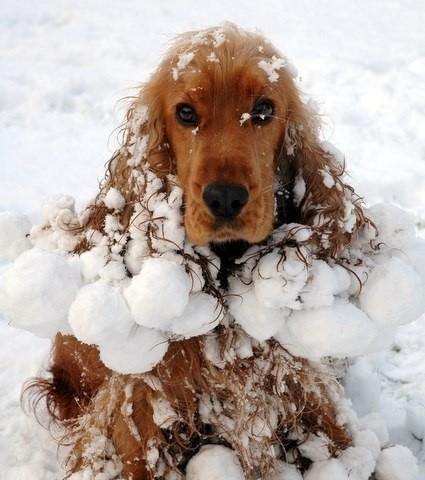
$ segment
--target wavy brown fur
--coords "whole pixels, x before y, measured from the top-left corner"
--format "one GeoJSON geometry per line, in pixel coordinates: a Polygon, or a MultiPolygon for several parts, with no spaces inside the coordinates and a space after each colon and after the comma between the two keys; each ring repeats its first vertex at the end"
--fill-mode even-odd
{"type": "MultiPolygon", "coordinates": [[[[293,357],[275,342],[270,342],[257,348],[253,357],[244,360],[235,358],[222,368],[214,365],[205,357],[202,337],[172,343],[164,360],[154,368],[150,375],[119,375],[106,370],[98,358],[96,348],[80,345],[93,361],[90,371],[95,372],[90,385],[82,373],[88,369],[79,362],[73,362],[73,356],[57,358],[52,381],[38,384],[39,395],[47,395],[49,410],[55,421],[65,427],[64,442],[74,444],[67,466],[73,472],[98,463],[100,458],[87,455],[87,451],[93,452],[92,444],[100,434],[111,440],[114,454],[122,461],[122,478],[137,480],[157,478],[159,461],[151,465],[146,461],[151,446],[156,447],[166,470],[180,472],[194,453],[205,443],[221,443],[232,447],[239,457],[248,479],[266,478],[267,474],[273,467],[273,459],[270,455],[270,445],[281,447],[280,457],[285,459],[289,451],[297,451],[298,443],[293,441],[293,432],[305,438],[314,433],[325,434],[329,439],[329,449],[333,455],[345,448],[352,442],[343,425],[338,425],[332,397],[335,393],[335,385],[330,377],[301,360],[293,357]],[[252,439],[248,448],[241,442],[242,434],[259,420],[267,422],[265,406],[271,403],[278,405],[279,418],[271,437],[252,439]],[[159,399],[166,400],[178,415],[172,427],[162,428],[154,422],[152,402],[159,399]],[[199,411],[210,401],[224,405],[225,416],[235,421],[234,428],[229,428],[219,419],[223,412],[211,412],[211,423],[204,423],[199,411]],[[246,387],[248,381],[255,381],[255,387],[247,392],[246,387]],[[67,389],[56,389],[61,384],[67,389]]],[[[230,342],[229,335],[238,335],[237,331],[222,330],[218,341],[230,342]]],[[[102,453],[101,461],[105,463],[113,457],[102,453]]],[[[58,336],[55,343],[62,345],[65,337],[58,336]]],[[[300,454],[297,463],[302,467],[303,460],[300,454]]]]}

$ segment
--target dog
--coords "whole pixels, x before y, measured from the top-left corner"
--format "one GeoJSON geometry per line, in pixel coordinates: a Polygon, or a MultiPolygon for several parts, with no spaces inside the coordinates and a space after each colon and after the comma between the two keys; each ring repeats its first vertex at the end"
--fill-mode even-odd
{"type": "MultiPolygon", "coordinates": [[[[319,116],[303,99],[294,79],[293,68],[267,40],[257,33],[249,33],[232,24],[226,24],[221,27],[186,33],[177,39],[147,83],[143,85],[129,108],[123,131],[123,143],[110,161],[101,193],[111,188],[118,190],[126,202],[118,218],[124,232],[132,225],[136,205],[142,195],[135,172],[146,164],[165,182],[170,174],[175,175],[183,191],[184,203],[182,208],[185,236],[193,245],[211,247],[221,259],[220,279],[223,292],[236,260],[251,245],[261,245],[278,225],[294,222],[310,226],[316,257],[326,259],[336,257],[367,222],[360,202],[355,202],[351,216],[347,214],[347,196],[353,196],[353,189],[342,180],[344,169],[332,150],[319,140],[319,116]]],[[[32,380],[25,391],[32,400],[32,407],[46,405],[52,421],[64,431],[63,443],[71,446],[67,463],[69,475],[89,469],[93,472],[113,471],[118,462],[117,479],[184,478],[187,462],[205,444],[221,444],[234,449],[247,478],[268,478],[276,458],[290,459],[304,472],[310,463],[298,450],[299,442],[293,433],[303,436],[319,433],[325,435],[332,455],[351,444],[349,429],[338,421],[335,404],[338,388],[334,379],[326,372],[304,360],[291,356],[274,340],[255,345],[253,357],[234,359],[217,366],[208,360],[205,347],[206,335],[173,342],[163,360],[146,375],[124,375],[111,371],[101,361],[96,346],[84,344],[71,335],[57,334],[54,340],[49,376],[32,380]],[[269,436],[253,432],[258,418],[270,428],[269,436]],[[271,418],[271,404],[279,414],[277,418],[271,418]],[[210,415],[206,421],[206,404],[210,415]]],[[[108,211],[99,198],[89,207],[82,230],[103,232],[108,211]]],[[[241,338],[237,328],[218,326],[215,332],[221,358],[241,338]]],[[[90,250],[91,244],[86,235],[74,248],[76,255],[90,250]]]]}

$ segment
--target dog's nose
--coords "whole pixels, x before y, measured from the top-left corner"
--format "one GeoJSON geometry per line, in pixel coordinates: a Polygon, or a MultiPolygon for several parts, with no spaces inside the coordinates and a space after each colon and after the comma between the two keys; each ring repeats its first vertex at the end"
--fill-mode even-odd
{"type": "Polygon", "coordinates": [[[240,212],[248,200],[249,194],[247,189],[243,185],[235,184],[226,184],[214,183],[206,186],[203,193],[203,200],[213,214],[214,216],[229,219],[236,217],[240,212]]]}

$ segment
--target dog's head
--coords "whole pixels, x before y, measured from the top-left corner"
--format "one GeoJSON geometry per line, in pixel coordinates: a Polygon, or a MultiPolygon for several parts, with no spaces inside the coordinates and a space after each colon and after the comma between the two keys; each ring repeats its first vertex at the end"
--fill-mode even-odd
{"type": "MultiPolygon", "coordinates": [[[[126,141],[129,147],[140,137],[147,141],[145,159],[159,176],[176,173],[184,192],[184,221],[187,237],[196,245],[233,240],[242,240],[256,244],[267,237],[277,222],[279,198],[292,205],[295,216],[290,220],[310,225],[320,232],[323,249],[333,253],[350,240],[354,231],[364,220],[360,207],[354,203],[351,212],[348,200],[353,190],[342,182],[343,167],[318,139],[317,116],[302,100],[292,77],[292,69],[278,51],[260,35],[243,31],[230,23],[222,27],[189,33],[179,37],[149,81],[143,86],[130,111],[129,124],[146,108],[148,115],[136,131],[129,131],[126,141]]],[[[112,172],[125,172],[128,162],[125,155],[117,155],[112,172]]],[[[279,222],[287,222],[289,218],[279,218],[279,222]]]]}

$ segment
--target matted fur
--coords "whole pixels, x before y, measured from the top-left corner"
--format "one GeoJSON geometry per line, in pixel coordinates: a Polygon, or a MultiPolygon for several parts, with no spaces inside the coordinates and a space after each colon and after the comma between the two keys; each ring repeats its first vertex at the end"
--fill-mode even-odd
{"type": "MultiPolygon", "coordinates": [[[[183,217],[187,238],[197,246],[225,240],[243,240],[252,244],[265,241],[274,227],[290,222],[307,225],[314,231],[309,244],[319,258],[335,258],[368,220],[364,215],[359,200],[343,179],[344,168],[320,142],[318,117],[302,100],[288,69],[280,69],[277,82],[270,82],[258,66],[261,60],[281,56],[261,35],[244,32],[228,23],[219,30],[225,40],[217,42],[216,29],[189,33],[179,37],[154,74],[130,105],[123,131],[123,144],[109,162],[106,176],[96,200],[87,210],[83,224],[74,230],[78,240],[74,253],[78,254],[92,248],[91,236],[104,231],[106,215],[113,212],[104,205],[103,198],[112,186],[125,198],[125,207],[118,213],[123,241],[120,256],[126,253],[126,236],[138,209],[150,210],[145,183],[139,181],[147,164],[163,181],[162,188],[166,196],[176,180],[184,191],[183,217]],[[201,199],[202,187],[214,180],[245,184],[250,195],[237,226],[217,229],[201,199]],[[174,114],[175,105],[186,98],[187,92],[198,88],[206,94],[198,98],[200,110],[215,113],[196,133],[177,125],[174,114]],[[272,97],[276,109],[274,122],[259,129],[239,122],[240,116],[252,108],[252,99],[259,95],[272,97]],[[185,72],[178,69],[178,56],[193,52],[193,58],[185,72]],[[295,197],[291,194],[297,183],[305,188],[303,194],[295,197]],[[208,61],[213,43],[217,62],[208,61]],[[331,182],[324,182],[324,175],[330,176],[331,182]]],[[[52,420],[64,427],[64,442],[73,444],[67,466],[71,473],[88,467],[100,472],[108,462],[121,462],[123,479],[164,478],[170,471],[182,476],[187,461],[206,443],[221,443],[235,449],[247,479],[264,478],[273,467],[274,457],[295,461],[302,471],[309,466],[297,449],[303,438],[318,432],[328,439],[330,452],[334,454],[350,445],[351,439],[346,427],[338,424],[335,403],[339,396],[338,385],[330,373],[306,361],[292,357],[274,340],[255,345],[253,357],[241,358],[231,353],[244,334],[237,327],[219,326],[213,334],[172,343],[164,359],[147,375],[123,375],[112,372],[103,365],[94,346],[83,345],[71,336],[57,335],[54,344],[50,378],[33,380],[28,390],[37,405],[45,397],[52,420]],[[154,414],[158,403],[173,414],[162,426],[154,414]],[[211,342],[216,342],[216,359],[211,359],[211,342]],[[271,432],[266,435],[258,431],[259,424],[271,432]],[[94,446],[100,437],[104,442],[94,446]]],[[[226,292],[218,288],[211,277],[207,258],[200,255],[190,260],[199,265],[205,281],[204,291],[211,293],[224,305],[226,292]]],[[[147,238],[161,237],[161,232],[148,230],[147,238]]],[[[155,256],[154,242],[149,242],[150,254],[155,256]]]]}

